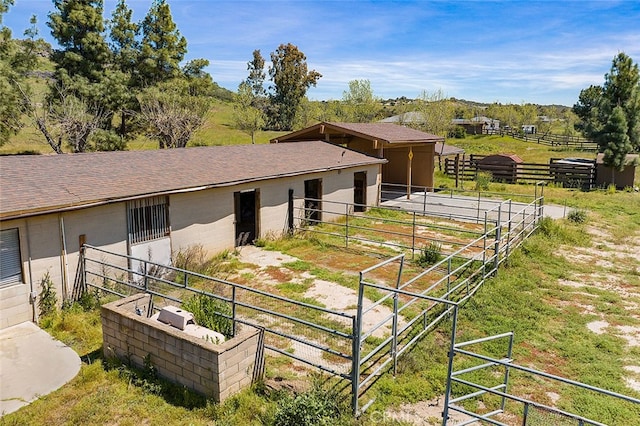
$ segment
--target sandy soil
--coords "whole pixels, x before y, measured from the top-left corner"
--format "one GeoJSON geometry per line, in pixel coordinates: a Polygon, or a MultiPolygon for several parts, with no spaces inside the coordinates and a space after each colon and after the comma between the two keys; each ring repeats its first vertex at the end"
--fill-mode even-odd
{"type": "MultiPolygon", "coordinates": [[[[569,279],[557,281],[561,285],[573,289],[572,294],[593,300],[594,305],[598,300],[598,296],[587,291],[591,289],[605,290],[618,295],[620,299],[620,305],[625,311],[632,324],[617,324],[613,316],[598,311],[594,306],[574,301],[560,303],[561,306],[572,305],[580,308],[584,314],[595,318],[586,325],[589,330],[597,334],[610,333],[625,340],[628,348],[640,347],[640,326],[632,325],[640,322],[640,288],[628,281],[626,274],[640,274],[640,235],[630,235],[621,242],[616,240],[606,229],[598,228],[593,226],[586,228],[592,239],[591,247],[564,247],[561,252],[564,257],[577,264],[593,270],[593,272],[577,274],[569,279]]],[[[625,367],[629,374],[624,379],[630,389],[640,391],[640,367],[630,360],[625,367]]]]}

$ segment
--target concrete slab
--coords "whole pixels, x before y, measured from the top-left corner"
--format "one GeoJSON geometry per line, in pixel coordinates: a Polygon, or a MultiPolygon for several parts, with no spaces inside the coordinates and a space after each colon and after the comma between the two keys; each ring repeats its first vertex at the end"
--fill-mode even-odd
{"type": "MultiPolygon", "coordinates": [[[[524,209],[528,215],[533,213],[533,207],[521,202],[506,202],[502,199],[458,195],[452,196],[446,192],[441,193],[427,192],[412,192],[410,200],[404,195],[399,196],[397,192],[383,192],[381,206],[402,209],[411,212],[445,218],[466,221],[475,221],[479,223],[484,221],[485,212],[488,212],[488,219],[497,220],[498,213],[497,209],[500,204],[505,203],[502,207],[501,222],[506,222],[509,218],[509,210],[513,215],[520,214],[524,209]]],[[[561,206],[547,204],[543,205],[543,215],[555,219],[566,217],[571,209],[561,206]]]]}
{"type": "Polygon", "coordinates": [[[16,411],[40,397],[58,389],[76,376],[81,366],[81,360],[74,350],[52,337],[33,323],[27,322],[0,330],[0,416],[16,411]]]}

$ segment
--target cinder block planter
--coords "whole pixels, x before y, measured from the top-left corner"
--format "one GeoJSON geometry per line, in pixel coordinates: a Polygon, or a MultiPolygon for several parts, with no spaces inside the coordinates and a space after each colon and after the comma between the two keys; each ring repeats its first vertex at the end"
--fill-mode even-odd
{"type": "Polygon", "coordinates": [[[212,398],[217,402],[221,402],[238,391],[249,386],[262,372],[263,349],[261,331],[257,329],[247,327],[234,337],[220,344],[215,344],[211,340],[191,335],[172,326],[147,317],[150,295],[146,294],[138,294],[106,304],[101,307],[101,315],[103,334],[103,350],[106,357],[116,357],[123,360],[128,360],[138,367],[143,367],[145,357],[149,356],[152,364],[160,376],[212,398]]]}

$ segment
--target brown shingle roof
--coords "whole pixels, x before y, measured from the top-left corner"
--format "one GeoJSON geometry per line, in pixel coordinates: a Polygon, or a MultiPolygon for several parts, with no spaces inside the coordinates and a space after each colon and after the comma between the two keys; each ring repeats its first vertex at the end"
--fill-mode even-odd
{"type": "Polygon", "coordinates": [[[295,141],[298,137],[302,140],[312,137],[316,138],[320,133],[323,125],[325,128],[325,132],[329,131],[333,133],[341,132],[371,140],[377,140],[391,144],[402,143],[429,143],[444,142],[444,138],[436,135],[431,134],[407,127],[391,123],[353,123],[331,122],[323,122],[307,128],[285,135],[272,139],[271,142],[295,141]]]}
{"type": "Polygon", "coordinates": [[[386,161],[321,141],[312,141],[292,144],[242,145],[147,151],[132,151],[33,156],[0,156],[0,218],[5,219],[30,215],[40,212],[62,210],[155,194],[187,191],[309,173],[382,163],[386,161]]]}

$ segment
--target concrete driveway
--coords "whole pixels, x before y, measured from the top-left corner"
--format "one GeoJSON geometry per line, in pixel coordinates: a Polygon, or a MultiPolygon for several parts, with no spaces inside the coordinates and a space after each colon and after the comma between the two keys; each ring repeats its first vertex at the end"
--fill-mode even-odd
{"type": "Polygon", "coordinates": [[[76,376],[81,366],[81,360],[74,350],[52,337],[33,323],[27,322],[0,330],[0,416],[16,411],[40,397],[58,389],[76,376]]]}

